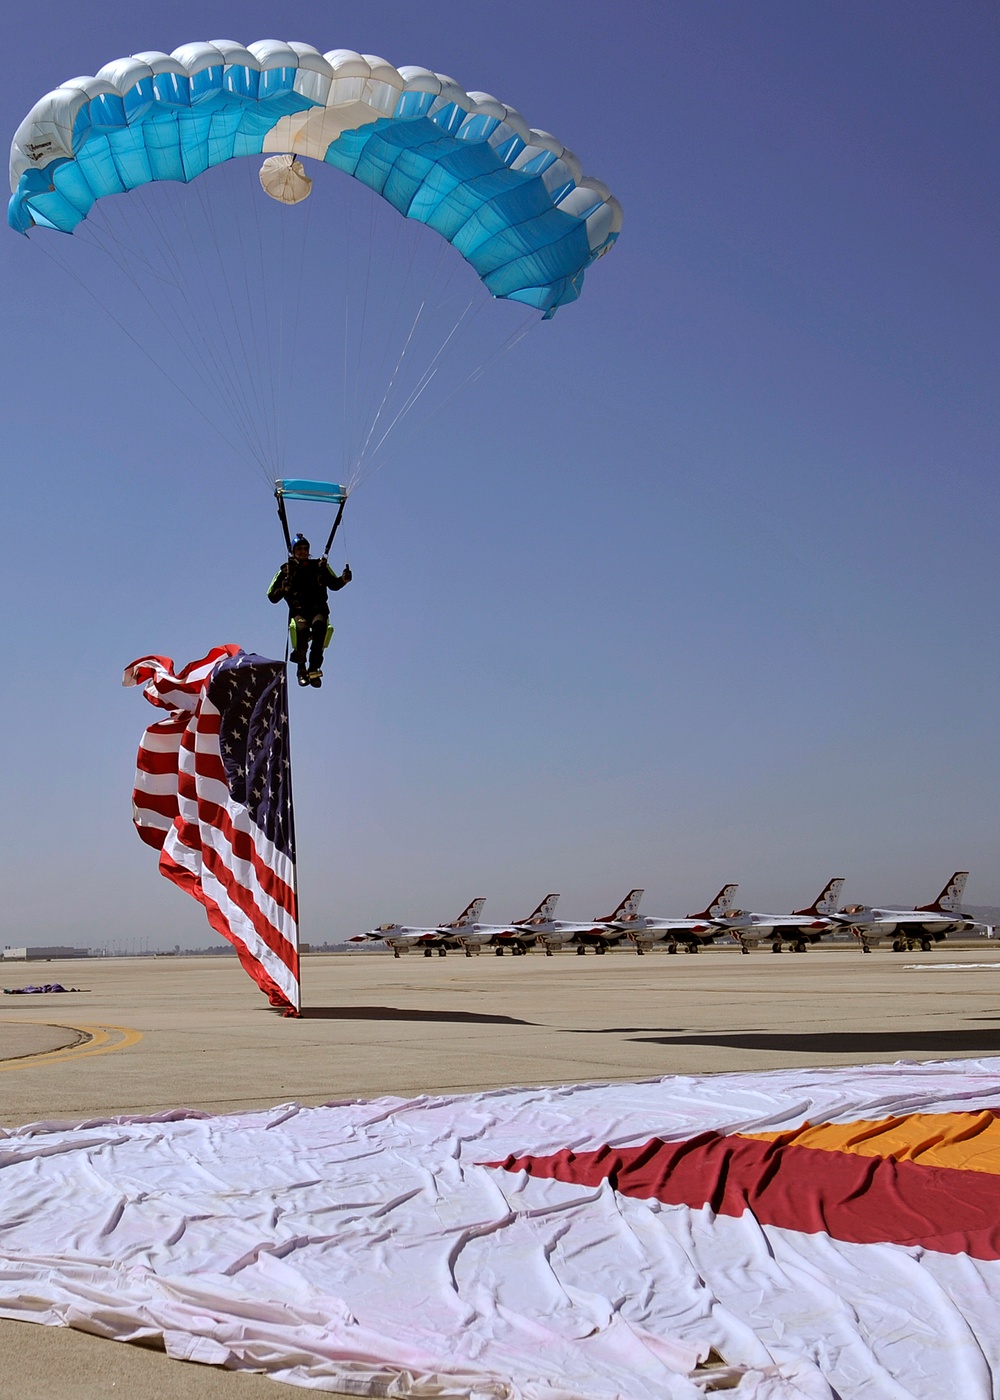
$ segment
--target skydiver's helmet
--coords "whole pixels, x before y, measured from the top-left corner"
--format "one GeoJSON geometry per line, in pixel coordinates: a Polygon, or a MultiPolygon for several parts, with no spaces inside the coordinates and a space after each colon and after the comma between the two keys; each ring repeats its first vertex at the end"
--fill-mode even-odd
{"type": "Polygon", "coordinates": [[[307,552],[310,550],[310,543],[306,537],[299,532],[293,539],[291,549],[291,554],[294,555],[296,550],[304,546],[307,552]]]}

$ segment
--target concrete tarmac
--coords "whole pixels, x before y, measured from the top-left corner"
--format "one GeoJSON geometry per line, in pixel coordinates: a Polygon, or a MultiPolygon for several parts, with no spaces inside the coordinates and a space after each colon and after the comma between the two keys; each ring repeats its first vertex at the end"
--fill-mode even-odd
{"type": "MultiPolygon", "coordinates": [[[[38,965],[3,962],[0,977],[8,988],[46,980],[82,989],[64,994],[4,998],[0,1006],[0,1122],[8,1128],[37,1121],[71,1121],[184,1107],[220,1113],[293,1101],[314,1103],[387,1094],[452,1093],[512,1085],[628,1080],[660,1075],[1000,1055],[1000,949],[987,940],[942,944],[926,955],[877,950],[864,957],[855,945],[820,946],[803,955],[710,949],[697,956],[615,952],[606,956],[436,957],[359,954],[305,957],[303,967],[304,1017],[281,1019],[231,958],[102,959],[38,965]]],[[[146,1349],[116,1345],[77,1332],[0,1320],[0,1400],[96,1400],[125,1395],[141,1400],[249,1400],[275,1391],[266,1378],[176,1362],[146,1349]]]]}

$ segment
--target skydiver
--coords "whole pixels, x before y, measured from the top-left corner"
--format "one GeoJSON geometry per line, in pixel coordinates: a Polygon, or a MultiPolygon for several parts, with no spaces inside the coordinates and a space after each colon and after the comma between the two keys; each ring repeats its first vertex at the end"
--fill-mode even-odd
{"type": "Polygon", "coordinates": [[[310,558],[310,543],[302,534],[296,534],[288,561],[278,570],[271,583],[267,595],[272,604],[285,599],[289,608],[289,631],[291,643],[291,659],[296,663],[298,685],[321,687],[323,653],[332,635],[328,591],[337,591],[351,581],[352,572],[348,564],[339,576],[330,567],[325,555],[319,559],[310,558]]]}

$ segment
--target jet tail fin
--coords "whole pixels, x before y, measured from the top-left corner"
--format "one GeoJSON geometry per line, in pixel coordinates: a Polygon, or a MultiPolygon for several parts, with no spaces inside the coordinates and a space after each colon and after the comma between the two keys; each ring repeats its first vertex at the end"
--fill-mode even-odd
{"type": "Polygon", "coordinates": [[[709,920],[722,918],[730,911],[738,885],[733,883],[724,886],[704,910],[685,916],[690,919],[704,919],[709,920]]]}
{"type": "Polygon", "coordinates": [[[801,915],[826,916],[837,912],[840,895],[845,881],[844,877],[837,877],[830,880],[813,904],[805,908],[793,910],[792,914],[801,915]]]}
{"type": "Polygon", "coordinates": [[[547,923],[553,919],[555,911],[560,895],[556,893],[550,893],[544,898],[533,912],[524,920],[519,922],[526,924],[532,924],[547,923]]]}
{"type": "Polygon", "coordinates": [[[462,912],[457,919],[447,924],[442,925],[443,928],[461,928],[477,922],[486,902],[485,897],[480,897],[473,900],[462,912]]]}
{"type": "Polygon", "coordinates": [[[948,913],[958,913],[961,909],[962,899],[969,872],[956,871],[935,900],[928,904],[916,908],[921,912],[948,913]]]}
{"type": "Polygon", "coordinates": [[[608,923],[629,921],[636,918],[639,905],[644,894],[644,889],[632,889],[611,914],[604,916],[599,916],[595,919],[595,923],[608,923]]]}

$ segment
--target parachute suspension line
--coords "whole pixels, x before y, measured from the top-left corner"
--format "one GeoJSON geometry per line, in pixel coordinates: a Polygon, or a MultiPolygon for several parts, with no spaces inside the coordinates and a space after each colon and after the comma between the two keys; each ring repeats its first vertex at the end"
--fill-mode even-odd
{"type": "Polygon", "coordinates": [[[347,234],[343,244],[346,249],[346,279],[344,297],[343,390],[342,422],[341,427],[342,462],[340,476],[342,480],[346,479],[349,467],[350,451],[348,440],[348,357],[349,347],[351,264],[353,221],[352,211],[348,200],[347,225],[347,234]]]}
{"type": "Polygon", "coordinates": [[[369,296],[375,244],[379,223],[380,201],[372,198],[369,202],[369,225],[367,237],[364,281],[361,299],[361,317],[360,328],[356,339],[357,353],[354,357],[355,370],[352,398],[354,409],[351,415],[352,426],[350,436],[349,458],[353,461],[364,427],[364,415],[359,411],[362,407],[361,390],[361,379],[369,312],[369,296]]]}
{"type": "MultiPolygon", "coordinates": [[[[198,193],[215,252],[220,277],[209,283],[214,287],[217,280],[225,289],[230,310],[230,318],[226,317],[213,300],[220,332],[230,345],[230,361],[245,407],[244,411],[257,436],[264,475],[271,483],[278,474],[278,450],[275,430],[274,383],[269,365],[267,376],[271,384],[264,386],[265,368],[261,360],[261,340],[255,315],[257,298],[250,292],[249,257],[255,251],[252,244],[248,251],[242,220],[237,220],[237,235],[240,252],[238,262],[243,272],[242,298],[246,313],[241,315],[239,281],[231,276],[229,260],[224,254],[225,241],[220,235],[214,205],[199,184],[198,193]],[[234,336],[238,343],[244,369],[242,378],[235,370],[237,358],[234,336]],[[247,335],[252,341],[253,361],[247,349],[247,335]],[[271,409],[268,413],[269,392],[271,409]]],[[[267,312],[267,279],[263,272],[263,244],[256,201],[259,191],[251,189],[247,192],[254,210],[256,230],[256,253],[261,262],[262,276],[259,298],[267,312]]],[[[265,351],[271,355],[271,336],[265,330],[265,351]]]]}
{"type": "MultiPolygon", "coordinates": [[[[119,270],[145,303],[147,308],[155,318],[159,320],[167,334],[182,354],[184,347],[179,344],[175,328],[151,298],[131,266],[133,261],[141,267],[145,267],[148,275],[174,289],[174,284],[160,268],[155,268],[147,256],[134,253],[128,249],[116,230],[107,220],[103,209],[98,209],[98,218],[93,218],[75,235],[105,255],[119,270]]],[[[205,373],[210,375],[210,368],[205,365],[205,373]]]]}
{"type": "MultiPolygon", "coordinates": [[[[435,299],[435,284],[440,273],[447,244],[439,240],[437,261],[416,311],[412,325],[392,373],[386,381],[386,366],[392,345],[397,343],[397,328],[405,294],[415,287],[413,272],[418,244],[414,228],[406,217],[393,220],[396,237],[393,244],[393,261],[390,267],[390,277],[393,271],[401,228],[405,231],[408,253],[406,269],[403,277],[401,293],[396,298],[391,328],[383,343],[383,352],[376,372],[373,366],[368,380],[373,383],[371,396],[366,393],[360,418],[362,429],[366,421],[369,425],[368,432],[358,454],[356,468],[363,462],[368,444],[389,399],[404,358],[408,355],[412,338],[419,322],[430,301],[435,299]],[[388,384],[375,411],[375,402],[379,382],[388,384]]],[[[382,210],[380,201],[377,210],[382,210]]]]}
{"type": "Polygon", "coordinates": [[[82,288],[150,363],[160,372],[180,395],[239,457],[243,452],[222,429],[169,373],[147,348],[107,306],[80,275],[74,272],[46,247],[43,241],[30,240],[33,245],[82,288]]]}
{"type": "Polygon", "coordinates": [[[292,552],[292,544],[282,492],[276,489],[275,494],[277,502],[277,509],[287,549],[288,555],[291,556],[292,552]]]}
{"type": "MultiPolygon", "coordinates": [[[[387,241],[378,221],[391,219],[392,232],[391,253],[382,281],[394,288],[391,303],[393,311],[388,333],[382,336],[381,356],[370,352],[367,333],[370,278],[366,276],[361,313],[361,329],[352,352],[350,326],[353,288],[349,277],[345,303],[345,418],[347,425],[348,450],[344,466],[344,478],[354,485],[367,470],[374,441],[379,448],[394,426],[403,419],[433,379],[433,368],[404,390],[406,369],[426,358],[422,346],[431,334],[429,315],[445,309],[451,283],[462,264],[448,254],[452,251],[445,240],[435,239],[433,270],[420,278],[422,290],[418,292],[415,268],[421,247],[429,248],[426,229],[384,206],[383,201],[373,200],[369,207],[372,232],[368,244],[369,262],[378,243],[387,241]],[[390,375],[385,376],[394,345],[400,345],[401,320],[412,293],[416,308],[390,375]],[[356,389],[353,411],[349,404],[347,355],[354,361],[356,389]],[[388,417],[392,420],[387,432],[378,432],[388,417]],[[362,391],[361,367],[367,365],[362,391]],[[442,269],[448,272],[442,284],[442,269]],[[386,386],[379,397],[379,385],[386,386]]],[[[457,327],[451,326],[431,360],[435,366],[457,327]]],[[[468,306],[459,315],[456,326],[467,316],[468,306]]]]}
{"type": "MultiPolygon", "coordinates": [[[[178,343],[174,330],[165,317],[150,298],[146,290],[134,274],[130,268],[125,247],[111,227],[106,230],[113,246],[105,245],[99,237],[99,228],[92,224],[87,233],[93,236],[87,239],[88,244],[114,263],[140,296],[153,316],[159,320],[170,338],[183,357],[183,345],[178,343]]],[[[94,298],[104,310],[125,334],[160,372],[188,402],[192,404],[207,423],[217,431],[239,456],[243,456],[246,448],[239,448],[234,443],[219,421],[211,417],[209,413],[204,412],[204,407],[198,403],[176,381],[157,357],[150,353],[146,344],[141,343],[138,337],[132,333],[114,313],[97,297],[77,274],[71,274],[94,298]]],[[[245,436],[239,427],[239,421],[235,419],[235,426],[238,432],[245,436]]],[[[165,281],[164,277],[158,275],[158,280],[165,281]]]]}
{"type": "MultiPolygon", "coordinates": [[[[160,219],[155,219],[144,198],[140,201],[125,201],[121,207],[122,218],[130,227],[134,248],[125,248],[106,215],[103,223],[121,253],[120,266],[177,344],[175,331],[164,309],[150,299],[131,274],[130,261],[140,259],[151,269],[152,261],[142,253],[143,242],[152,237],[163,261],[157,277],[171,288],[187,309],[185,318],[171,301],[165,304],[175,315],[181,331],[200,362],[205,381],[214,385],[234,424],[246,443],[251,456],[257,459],[256,447],[246,427],[246,418],[238,409],[238,386],[233,385],[225,360],[214,354],[202,327],[201,308],[194,304],[174,244],[165,236],[160,219]],[[131,217],[135,211],[142,216],[146,239],[140,239],[131,217]]],[[[179,201],[189,239],[200,259],[200,243],[191,232],[184,203],[179,201]]]]}
{"type": "Polygon", "coordinates": [[[338,511],[324,548],[322,556],[324,559],[328,556],[334,540],[340,526],[342,520],[347,499],[346,493],[339,505],[338,511]]]}
{"type": "MultiPolygon", "coordinates": [[[[279,342],[278,357],[280,381],[278,387],[281,422],[284,422],[285,406],[291,401],[302,300],[302,287],[304,279],[306,250],[309,241],[313,203],[307,200],[304,215],[304,226],[298,241],[298,267],[293,281],[294,291],[288,337],[289,348],[286,352],[286,296],[279,295],[279,342]]],[[[286,219],[282,218],[281,223],[280,258],[279,267],[284,269],[286,262],[286,219]]],[[[282,441],[279,468],[280,474],[284,475],[285,445],[282,441]]],[[[288,214],[293,218],[297,216],[289,209],[288,214]]]]}
{"type": "MultiPolygon", "coordinates": [[[[438,364],[448,345],[454,337],[474,304],[471,300],[461,312],[427,367],[376,443],[371,455],[373,460],[377,458],[377,454],[397,424],[417,402],[431,382],[437,372],[438,364]]],[[[365,456],[370,440],[382,411],[381,406],[355,470],[355,475],[360,475],[365,466],[365,456]]],[[[411,338],[416,326],[416,322],[425,307],[422,303],[411,331],[411,338]]],[[[409,345],[410,337],[400,357],[400,364],[409,345]]]]}
{"type": "MultiPolygon", "coordinates": [[[[361,319],[360,328],[353,340],[357,348],[357,356],[350,356],[350,334],[345,332],[345,378],[350,357],[354,362],[353,386],[349,394],[350,402],[345,415],[345,438],[347,446],[347,463],[354,460],[354,436],[357,432],[357,408],[359,404],[361,369],[368,314],[368,288],[371,282],[371,262],[375,233],[375,210],[373,201],[368,208],[368,236],[366,240],[367,259],[364,268],[364,289],[361,295],[361,319]]],[[[350,305],[350,284],[345,289],[345,301],[350,305]]]]}
{"type": "Polygon", "coordinates": [[[171,287],[188,308],[188,318],[182,317],[170,301],[165,305],[173,311],[182,332],[200,360],[207,381],[215,384],[220,397],[226,404],[237,430],[244,439],[252,456],[256,453],[241,416],[232,406],[233,394],[227,393],[221,371],[202,331],[199,339],[195,332],[200,328],[201,317],[193,304],[173,246],[163,233],[160,221],[153,218],[144,201],[123,201],[120,207],[121,217],[131,235],[133,247],[123,242],[105,210],[98,205],[103,224],[92,224],[92,231],[96,237],[102,227],[113,243],[118,255],[105,248],[177,345],[176,329],[161,306],[152,300],[132,270],[132,265],[139,261],[153,272],[153,261],[141,250],[151,234],[159,250],[163,265],[152,273],[156,278],[171,287]],[[136,214],[143,215],[146,238],[140,238],[133,219],[136,214]],[[175,264],[176,272],[170,277],[170,263],[175,264]]]}
{"type": "Polygon", "coordinates": [[[366,451],[379,422],[387,400],[392,390],[415,334],[421,317],[426,307],[426,299],[420,303],[381,400],[379,407],[372,420],[358,456],[355,471],[359,471],[363,463],[366,451]]]}
{"type": "MultiPolygon", "coordinates": [[[[207,364],[210,377],[247,443],[251,454],[263,475],[267,478],[267,459],[259,433],[254,428],[255,421],[246,385],[236,370],[234,356],[214,354],[210,340],[203,327],[202,308],[192,300],[185,272],[172,241],[165,236],[156,220],[150,220],[159,235],[164,254],[175,268],[175,284],[188,310],[188,316],[185,322],[191,342],[199,350],[202,363],[207,364]]],[[[216,323],[223,331],[227,322],[216,301],[215,292],[220,280],[211,269],[206,268],[202,250],[204,243],[199,231],[192,228],[185,196],[180,202],[185,233],[209,298],[216,323]]],[[[196,191],[204,222],[221,265],[223,261],[210,211],[204,199],[202,190],[199,186],[196,191]]]]}
{"type": "Polygon", "coordinates": [[[441,411],[465,386],[481,377],[483,373],[500,359],[515,348],[540,322],[540,318],[532,311],[508,336],[497,348],[485,355],[479,363],[457,384],[443,401],[434,409],[429,417],[441,411]]]}
{"type": "MultiPolygon", "coordinates": [[[[261,337],[258,331],[256,312],[256,300],[250,290],[249,257],[242,220],[236,220],[236,226],[240,249],[239,264],[242,271],[242,287],[246,308],[246,314],[252,345],[254,369],[249,371],[252,382],[256,383],[258,402],[261,408],[265,450],[268,461],[273,464],[274,454],[272,425],[267,410],[267,401],[263,391],[264,372],[261,356],[261,337]]],[[[239,338],[245,349],[246,343],[246,334],[241,332],[237,321],[239,338]]],[[[255,218],[258,210],[254,201],[255,218]]],[[[257,242],[259,250],[259,231],[257,242]]],[[[220,245],[220,262],[224,261],[221,257],[220,245]]],[[[249,254],[254,253],[251,247],[249,254]]]]}
{"type": "MultiPolygon", "coordinates": [[[[541,320],[535,313],[531,312],[508,336],[501,345],[485,355],[471,371],[453,387],[449,394],[430,410],[421,421],[410,424],[412,432],[427,425],[470,383],[475,381],[489,368],[522,341],[541,320]]],[[[364,480],[369,480],[387,464],[390,459],[387,455],[379,461],[376,456],[381,442],[373,455],[373,465],[366,470],[364,480]]],[[[480,303],[474,315],[478,315],[484,303],[480,303]]]]}
{"type": "MultiPolygon", "coordinates": [[[[273,368],[273,346],[267,276],[265,272],[259,200],[251,197],[250,201],[256,234],[255,246],[251,251],[256,253],[256,263],[259,274],[259,288],[255,295],[251,290],[251,263],[245,257],[241,259],[244,270],[245,288],[258,371],[258,388],[268,439],[268,457],[276,476],[280,476],[279,431],[276,417],[277,409],[273,368]],[[263,337],[257,331],[256,316],[259,310],[263,315],[263,337]]],[[[249,171],[249,161],[240,162],[249,171]]],[[[243,243],[241,230],[241,248],[243,243]]]]}
{"type": "MultiPolygon", "coordinates": [[[[244,320],[238,308],[238,303],[215,217],[214,208],[198,180],[192,182],[208,235],[218,271],[207,268],[201,252],[202,240],[194,236],[188,224],[189,233],[202,278],[205,284],[216,323],[230,349],[226,369],[233,387],[233,401],[241,406],[240,413],[256,443],[254,455],[266,480],[273,481],[275,473],[269,470],[272,460],[260,422],[250,397],[250,389],[259,383],[259,362],[256,376],[247,350],[244,320]],[[228,317],[216,298],[219,291],[224,292],[229,311],[228,317]],[[237,371],[240,357],[244,368],[243,376],[237,371]]],[[[242,262],[242,225],[237,221],[240,232],[241,258],[242,262]]],[[[262,408],[259,392],[256,403],[262,408]]]]}
{"type": "MultiPolygon", "coordinates": [[[[397,338],[397,329],[403,308],[404,294],[410,287],[413,262],[412,250],[408,260],[407,271],[399,294],[393,297],[393,315],[388,331],[382,338],[382,355],[376,367],[374,355],[369,356],[364,387],[357,404],[357,420],[362,431],[371,417],[379,384],[385,382],[386,361],[397,338]]],[[[387,286],[393,286],[396,279],[397,256],[408,220],[398,215],[391,219],[392,243],[384,280],[387,286]]],[[[384,222],[388,215],[381,198],[372,202],[376,227],[384,222]]],[[[363,344],[359,346],[359,361],[365,357],[365,348],[363,344]]]]}
{"type": "MultiPolygon", "coordinates": [[[[244,161],[244,167],[250,180],[256,180],[256,189],[252,183],[249,193],[257,234],[257,249],[260,272],[260,285],[259,298],[264,318],[266,371],[271,409],[271,429],[273,436],[273,459],[276,475],[281,475],[284,452],[284,441],[282,407],[279,383],[282,371],[281,338],[273,323],[274,296],[277,295],[279,319],[283,299],[280,285],[275,289],[265,267],[259,177],[259,171],[256,177],[249,161],[244,161]]],[[[285,235],[287,218],[279,218],[279,256],[275,281],[280,281],[284,264],[285,235]]],[[[257,298],[250,298],[252,305],[257,298]]]]}
{"type": "Polygon", "coordinates": [[[132,264],[144,264],[155,278],[175,290],[188,309],[188,319],[183,318],[170,301],[186,339],[188,352],[193,350],[200,361],[206,382],[214,384],[245,447],[241,451],[217,421],[176,382],[163,365],[132,333],[122,326],[129,337],[199,413],[241,457],[248,453],[264,469],[257,447],[246,428],[246,419],[235,406],[236,398],[231,386],[228,391],[220,370],[217,356],[213,356],[202,331],[200,344],[194,332],[202,320],[189,298],[183,275],[169,276],[169,260],[176,262],[176,254],[162,233],[160,221],[148,216],[146,222],[155,235],[159,235],[165,265],[163,269],[155,268],[149,257],[140,251],[142,244],[130,222],[124,201],[120,210],[138,249],[130,249],[124,243],[102,208],[97,208],[103,222],[88,220],[86,241],[114,262],[126,279],[134,288],[184,357],[184,346],[178,341],[176,329],[158,303],[152,300],[143,284],[134,273],[132,264]],[[110,242],[101,239],[102,231],[110,242]]]}

